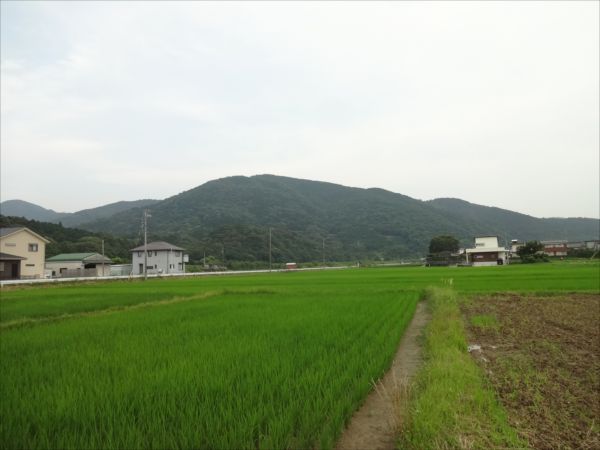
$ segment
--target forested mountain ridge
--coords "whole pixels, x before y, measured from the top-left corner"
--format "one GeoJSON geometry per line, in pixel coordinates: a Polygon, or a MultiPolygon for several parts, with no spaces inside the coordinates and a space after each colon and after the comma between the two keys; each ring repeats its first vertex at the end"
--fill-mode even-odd
{"type": "Polygon", "coordinates": [[[555,239],[574,240],[600,239],[600,220],[591,218],[538,218],[528,215],[500,208],[479,205],[455,198],[439,198],[425,202],[456,220],[466,221],[477,225],[474,229],[477,234],[486,234],[497,235],[503,240],[509,239],[532,240],[555,239]]]}
{"type": "Polygon", "coordinates": [[[160,200],[143,199],[134,201],[121,201],[93,208],[78,211],[73,213],[57,212],[23,200],[8,200],[0,203],[0,214],[5,216],[22,217],[32,220],[54,223],[61,223],[65,226],[72,227],[104,218],[107,218],[117,213],[130,209],[140,207],[149,207],[160,200]]]}
{"type": "MultiPolygon", "coordinates": [[[[474,235],[498,235],[502,239],[597,239],[600,221],[596,219],[542,219],[501,209],[472,204],[458,199],[441,199],[422,201],[381,189],[353,188],[330,183],[267,175],[249,177],[236,176],[211,181],[152,205],[149,226],[152,239],[165,239],[189,249],[193,259],[199,259],[204,253],[220,258],[240,260],[265,260],[267,256],[267,237],[269,228],[273,229],[274,257],[284,260],[356,259],[387,259],[423,255],[432,236],[449,233],[460,239],[463,246],[471,245],[474,235]]],[[[132,237],[139,236],[142,208],[132,208],[107,218],[84,224],[83,228],[132,237]]]]}

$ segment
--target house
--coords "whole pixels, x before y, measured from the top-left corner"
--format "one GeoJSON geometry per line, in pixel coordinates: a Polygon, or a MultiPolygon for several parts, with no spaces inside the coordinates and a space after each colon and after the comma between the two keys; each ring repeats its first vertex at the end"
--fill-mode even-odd
{"type": "Polygon", "coordinates": [[[51,272],[51,277],[60,277],[64,278],[79,277],[85,277],[110,276],[111,259],[98,253],[91,253],[70,253],[60,254],[47,259],[45,265],[47,271],[51,272]]]}
{"type": "Polygon", "coordinates": [[[567,256],[567,251],[568,249],[566,240],[554,240],[552,241],[541,241],[541,243],[544,247],[543,251],[546,255],[551,256],[567,256]]]}
{"type": "Polygon", "coordinates": [[[44,278],[45,245],[51,241],[25,227],[12,227],[10,228],[0,228],[0,279],[4,280],[13,279],[27,279],[44,278]]]}
{"type": "Polygon", "coordinates": [[[145,247],[144,245],[131,249],[132,255],[132,274],[144,274],[145,253],[147,249],[147,273],[160,273],[164,274],[185,273],[185,263],[188,262],[188,255],[184,255],[184,249],[164,241],[149,242],[145,247]]]}
{"type": "Polygon", "coordinates": [[[473,248],[466,249],[466,262],[471,264],[474,266],[487,266],[502,265],[508,263],[508,256],[509,252],[506,248],[498,246],[498,236],[483,236],[475,238],[475,247],[473,248]]]}
{"type": "Polygon", "coordinates": [[[511,242],[510,255],[512,256],[516,256],[519,249],[525,245],[525,242],[521,241],[517,239],[512,239],[511,242]]]}

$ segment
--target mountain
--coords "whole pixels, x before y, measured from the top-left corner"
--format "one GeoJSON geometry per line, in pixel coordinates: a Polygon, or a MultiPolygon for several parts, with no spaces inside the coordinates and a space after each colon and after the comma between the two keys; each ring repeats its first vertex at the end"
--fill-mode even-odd
{"type": "Polygon", "coordinates": [[[110,217],[118,213],[137,208],[147,208],[159,202],[159,200],[147,199],[141,199],[143,200],[127,201],[121,201],[94,208],[82,210],[69,214],[65,214],[61,216],[60,221],[66,226],[79,226],[79,225],[110,217]]]}
{"type": "MultiPolygon", "coordinates": [[[[152,217],[148,220],[151,239],[162,239],[186,247],[195,261],[205,253],[218,259],[235,260],[264,260],[268,258],[268,229],[272,228],[273,259],[302,261],[326,259],[331,260],[398,258],[425,254],[430,238],[440,234],[451,234],[460,239],[463,246],[471,245],[474,235],[499,235],[502,239],[598,239],[600,221],[596,219],[541,219],[501,209],[472,204],[458,199],[438,199],[425,202],[378,188],[364,189],[347,187],[330,183],[267,175],[249,177],[235,176],[211,181],[152,205],[152,217]]],[[[125,210],[109,217],[82,224],[82,228],[132,237],[140,236],[142,207],[125,210]]]]}
{"type": "Polygon", "coordinates": [[[130,209],[147,207],[160,201],[147,199],[146,200],[126,201],[122,201],[94,208],[78,211],[74,213],[63,213],[48,209],[42,207],[32,203],[20,200],[8,200],[0,203],[0,214],[6,216],[23,217],[27,219],[53,223],[61,223],[66,226],[78,226],[84,223],[110,217],[115,214],[130,209]]]}
{"type": "Polygon", "coordinates": [[[550,240],[554,239],[575,240],[599,239],[600,233],[600,220],[590,218],[538,218],[504,209],[479,205],[455,198],[439,198],[425,202],[429,205],[444,213],[447,217],[476,224],[474,228],[475,234],[484,234],[497,235],[504,240],[519,239],[523,241],[530,240],[550,240]]]}
{"type": "Polygon", "coordinates": [[[0,214],[7,216],[24,217],[28,219],[49,222],[58,222],[64,213],[59,213],[53,210],[44,208],[35,204],[21,200],[8,200],[0,203],[0,214]]]}

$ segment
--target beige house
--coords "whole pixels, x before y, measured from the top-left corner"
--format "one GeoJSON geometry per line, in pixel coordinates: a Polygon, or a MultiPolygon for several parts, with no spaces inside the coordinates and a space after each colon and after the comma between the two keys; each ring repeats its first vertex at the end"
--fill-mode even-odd
{"type": "Polygon", "coordinates": [[[44,278],[45,250],[45,245],[51,241],[24,227],[14,227],[12,228],[0,228],[0,279],[4,280],[11,279],[23,279],[44,278]]]}

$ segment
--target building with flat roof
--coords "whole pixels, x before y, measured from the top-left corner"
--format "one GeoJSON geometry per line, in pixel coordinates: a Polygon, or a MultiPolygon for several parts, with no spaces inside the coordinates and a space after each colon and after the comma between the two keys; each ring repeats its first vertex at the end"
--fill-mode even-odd
{"type": "Polygon", "coordinates": [[[484,236],[480,237],[476,237],[474,248],[465,249],[466,261],[474,266],[490,266],[507,264],[509,251],[508,249],[499,246],[497,236],[484,236]]]}

